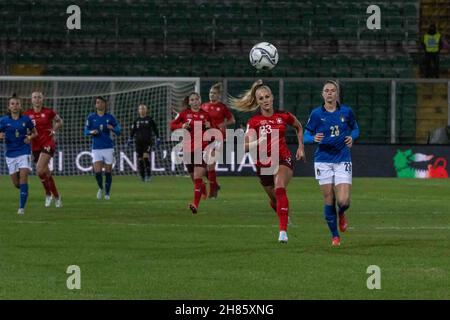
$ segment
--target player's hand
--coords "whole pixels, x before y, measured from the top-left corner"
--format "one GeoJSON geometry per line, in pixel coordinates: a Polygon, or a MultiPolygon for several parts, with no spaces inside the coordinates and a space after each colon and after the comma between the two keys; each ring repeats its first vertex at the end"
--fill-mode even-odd
{"type": "Polygon", "coordinates": [[[299,146],[296,152],[296,158],[297,162],[299,160],[304,160],[304,161],[306,160],[305,155],[304,147],[303,144],[299,146]]]}
{"type": "Polygon", "coordinates": [[[109,130],[114,130],[114,126],[113,126],[110,124],[108,124],[107,127],[109,130]]]}
{"type": "Polygon", "coordinates": [[[184,129],[189,130],[190,126],[189,122],[187,122],[182,125],[182,129],[184,129]]]}
{"type": "Polygon", "coordinates": [[[353,143],[353,138],[350,136],[346,136],[344,142],[345,140],[345,144],[350,148],[352,147],[353,143]]]}
{"type": "Polygon", "coordinates": [[[30,144],[31,140],[30,136],[28,135],[27,135],[24,140],[24,143],[29,144],[30,144]]]}
{"type": "Polygon", "coordinates": [[[5,135],[5,133],[4,132],[0,132],[0,139],[4,139],[5,135]]]}
{"type": "Polygon", "coordinates": [[[94,129],[95,130],[91,130],[90,133],[90,134],[94,136],[97,135],[98,135],[99,131],[98,133],[98,130],[94,129]]]}
{"type": "Polygon", "coordinates": [[[324,134],[322,133],[317,133],[314,137],[314,142],[320,143],[323,139],[324,138],[324,134]]]}

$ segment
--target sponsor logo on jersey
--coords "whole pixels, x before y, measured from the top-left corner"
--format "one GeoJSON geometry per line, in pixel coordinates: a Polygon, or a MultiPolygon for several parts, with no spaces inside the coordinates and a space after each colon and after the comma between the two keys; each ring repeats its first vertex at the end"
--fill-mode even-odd
{"type": "Polygon", "coordinates": [[[345,122],[345,118],[344,115],[342,115],[341,114],[340,119],[343,124],[345,122]]]}
{"type": "Polygon", "coordinates": [[[283,122],[284,121],[280,118],[277,118],[276,120],[278,124],[282,124],[283,122]]]}

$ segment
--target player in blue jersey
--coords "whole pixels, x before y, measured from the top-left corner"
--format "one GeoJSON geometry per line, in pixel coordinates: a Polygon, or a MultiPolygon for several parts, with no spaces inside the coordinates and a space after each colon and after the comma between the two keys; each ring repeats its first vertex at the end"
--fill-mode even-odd
{"type": "Polygon", "coordinates": [[[339,228],[341,232],[345,232],[347,228],[348,224],[345,212],[350,207],[350,195],[352,180],[352,163],[350,149],[359,135],[359,129],[353,112],[350,107],[339,103],[339,86],[335,81],[327,80],[323,87],[322,96],[324,100],[324,105],[317,107],[312,111],[306,127],[304,138],[304,143],[317,143],[318,147],[314,156],[314,160],[315,176],[319,183],[324,199],[324,214],[329,228],[332,234],[332,246],[340,246],[340,239],[337,218],[339,215],[339,228]]]}
{"type": "Polygon", "coordinates": [[[5,155],[8,168],[13,185],[20,190],[20,197],[19,208],[17,213],[23,215],[28,196],[28,175],[31,169],[31,149],[30,144],[31,140],[37,136],[37,132],[32,121],[28,116],[22,115],[21,110],[21,100],[14,96],[9,99],[8,104],[9,115],[0,119],[0,138],[5,139],[6,150],[5,155]]]}
{"type": "Polygon", "coordinates": [[[114,116],[106,111],[106,100],[102,97],[97,97],[95,102],[96,112],[89,115],[86,121],[84,132],[85,136],[92,136],[93,143],[92,148],[93,165],[95,176],[99,189],[97,193],[97,199],[101,199],[104,192],[104,199],[109,201],[112,182],[112,168],[114,160],[114,142],[110,135],[113,133],[117,136],[121,134],[121,128],[118,122],[114,116]],[[104,168],[105,172],[105,189],[103,186],[103,177],[102,172],[104,168]]]}

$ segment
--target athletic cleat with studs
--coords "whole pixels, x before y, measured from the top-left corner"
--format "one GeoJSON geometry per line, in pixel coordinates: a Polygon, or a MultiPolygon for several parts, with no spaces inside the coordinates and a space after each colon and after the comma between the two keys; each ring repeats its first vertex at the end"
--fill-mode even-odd
{"type": "Polygon", "coordinates": [[[340,246],[340,238],[338,237],[333,237],[332,240],[332,246],[335,247],[340,246]]]}
{"type": "Polygon", "coordinates": [[[53,198],[52,196],[48,196],[48,194],[45,198],[45,207],[50,207],[52,202],[53,198]]]}
{"type": "Polygon", "coordinates": [[[55,199],[55,207],[57,208],[61,208],[63,206],[62,201],[60,196],[59,198],[55,199]]]}
{"type": "Polygon", "coordinates": [[[191,209],[192,214],[197,214],[198,209],[194,204],[190,203],[189,206],[190,211],[191,209]]]}
{"type": "Polygon", "coordinates": [[[288,240],[287,232],[285,231],[280,231],[278,241],[280,242],[278,243],[283,243],[287,244],[288,240]]]}
{"type": "Polygon", "coordinates": [[[101,189],[99,189],[96,196],[98,200],[101,200],[103,195],[103,190],[101,189]]]}
{"type": "Polygon", "coordinates": [[[105,194],[104,199],[106,200],[110,200],[110,195],[109,194],[105,194]]]}
{"type": "Polygon", "coordinates": [[[216,184],[215,186],[211,186],[209,196],[209,198],[217,198],[218,194],[218,190],[219,192],[221,188],[220,185],[216,184]]]}
{"type": "Polygon", "coordinates": [[[339,214],[339,229],[341,232],[345,232],[346,231],[348,226],[348,222],[346,217],[345,214],[341,214],[340,216],[339,214]]]}
{"type": "Polygon", "coordinates": [[[24,208],[19,208],[17,212],[18,215],[24,215],[24,208]]]}

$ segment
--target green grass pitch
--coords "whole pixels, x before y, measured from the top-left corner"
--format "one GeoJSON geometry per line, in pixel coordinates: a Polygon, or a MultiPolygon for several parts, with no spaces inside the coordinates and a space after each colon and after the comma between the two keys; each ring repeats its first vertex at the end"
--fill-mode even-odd
{"type": "Polygon", "coordinates": [[[256,177],[218,177],[222,188],[218,199],[202,201],[199,213],[194,217],[186,207],[192,196],[191,180],[184,177],[155,177],[151,183],[141,183],[137,177],[114,177],[110,202],[96,200],[96,182],[92,176],[72,177],[55,177],[63,197],[64,208],[44,208],[42,187],[34,175],[30,180],[30,196],[24,216],[17,216],[18,191],[13,188],[7,175],[0,178],[0,299],[450,299],[450,183],[447,179],[437,180],[354,178],[352,204],[348,213],[350,228],[342,237],[341,247],[332,248],[330,236],[322,212],[322,199],[316,182],[311,178],[293,178],[288,189],[293,224],[288,229],[289,241],[287,245],[277,243],[278,222],[256,177]],[[78,265],[81,270],[81,290],[69,290],[66,286],[68,265],[78,265]],[[369,290],[366,285],[369,265],[378,265],[381,271],[381,289],[369,290]]]}

